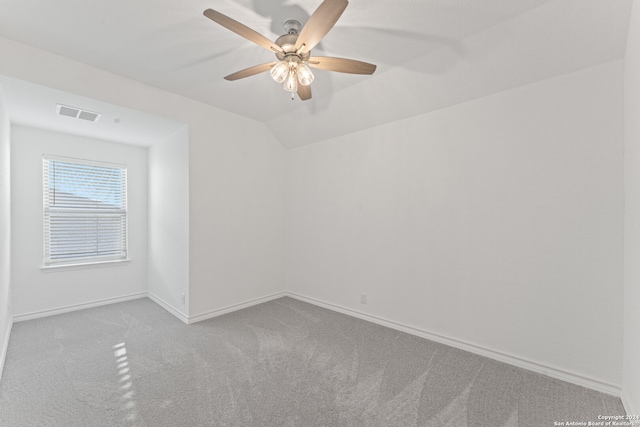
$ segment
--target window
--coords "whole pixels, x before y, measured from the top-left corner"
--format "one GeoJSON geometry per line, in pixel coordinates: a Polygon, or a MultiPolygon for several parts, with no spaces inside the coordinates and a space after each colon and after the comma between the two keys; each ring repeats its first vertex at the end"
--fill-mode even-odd
{"type": "Polygon", "coordinates": [[[127,171],[126,166],[85,160],[48,156],[43,157],[44,229],[44,266],[72,264],[80,264],[127,259],[127,171]]]}

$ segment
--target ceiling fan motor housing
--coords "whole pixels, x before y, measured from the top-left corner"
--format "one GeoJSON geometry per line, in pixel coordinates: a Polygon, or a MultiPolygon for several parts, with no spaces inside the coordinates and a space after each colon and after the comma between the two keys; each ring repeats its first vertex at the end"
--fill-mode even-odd
{"type": "Polygon", "coordinates": [[[310,56],[310,52],[305,52],[298,54],[296,52],[295,43],[298,38],[298,34],[285,34],[276,39],[275,43],[282,48],[284,53],[280,52],[276,52],[276,57],[281,61],[294,56],[298,57],[302,61],[308,61],[310,56]]]}

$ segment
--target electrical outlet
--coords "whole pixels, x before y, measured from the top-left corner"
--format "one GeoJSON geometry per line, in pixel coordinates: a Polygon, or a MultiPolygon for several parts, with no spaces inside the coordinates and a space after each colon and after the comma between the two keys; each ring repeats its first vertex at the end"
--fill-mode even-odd
{"type": "Polygon", "coordinates": [[[182,293],[181,295],[182,301],[183,306],[186,302],[186,297],[185,293],[182,293]]]}
{"type": "Polygon", "coordinates": [[[367,294],[361,294],[360,297],[360,303],[363,304],[367,304],[367,294]]]}

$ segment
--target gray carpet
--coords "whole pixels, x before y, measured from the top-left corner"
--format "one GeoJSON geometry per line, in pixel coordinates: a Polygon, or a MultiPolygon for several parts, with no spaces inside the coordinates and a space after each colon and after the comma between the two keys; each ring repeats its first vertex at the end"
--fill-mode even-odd
{"type": "Polygon", "coordinates": [[[147,298],[19,323],[13,326],[4,373],[0,385],[0,426],[173,426],[504,426],[554,426],[554,421],[597,421],[598,415],[616,415],[625,413],[619,399],[547,377],[288,298],[283,298],[189,326],[179,321],[147,298]]]}

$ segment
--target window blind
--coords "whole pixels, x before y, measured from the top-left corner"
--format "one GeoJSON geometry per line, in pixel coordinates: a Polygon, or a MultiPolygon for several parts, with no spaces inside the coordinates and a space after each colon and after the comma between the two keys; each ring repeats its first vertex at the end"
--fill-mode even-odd
{"type": "Polygon", "coordinates": [[[127,258],[127,172],[124,166],[84,160],[60,158],[45,156],[43,160],[44,214],[44,265],[94,262],[127,258]]]}

